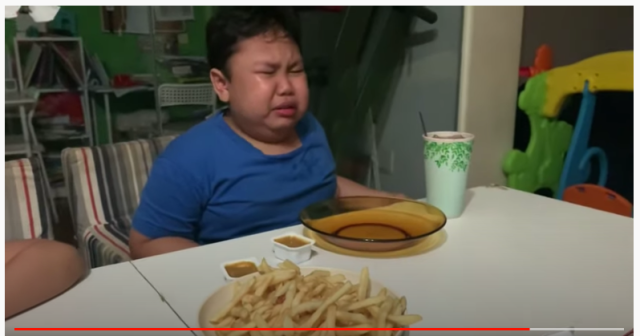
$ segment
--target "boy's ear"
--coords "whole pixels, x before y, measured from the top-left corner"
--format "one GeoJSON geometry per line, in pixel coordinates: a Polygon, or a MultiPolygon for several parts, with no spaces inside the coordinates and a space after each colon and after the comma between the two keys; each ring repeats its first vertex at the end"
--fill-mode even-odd
{"type": "Polygon", "coordinates": [[[224,75],[220,70],[214,68],[210,70],[210,80],[212,84],[214,90],[221,101],[227,103],[229,100],[228,81],[224,75]]]}

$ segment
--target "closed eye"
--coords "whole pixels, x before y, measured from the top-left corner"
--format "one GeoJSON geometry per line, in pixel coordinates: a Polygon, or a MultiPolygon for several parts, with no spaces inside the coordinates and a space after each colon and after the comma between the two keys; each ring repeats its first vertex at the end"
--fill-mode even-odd
{"type": "Polygon", "coordinates": [[[267,62],[265,62],[260,64],[254,68],[256,72],[256,73],[268,75],[272,75],[276,73],[280,67],[279,64],[267,62]]]}

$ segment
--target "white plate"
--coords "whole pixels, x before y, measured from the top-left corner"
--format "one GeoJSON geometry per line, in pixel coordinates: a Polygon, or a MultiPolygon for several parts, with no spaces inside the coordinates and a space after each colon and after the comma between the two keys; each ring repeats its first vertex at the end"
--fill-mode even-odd
{"type": "MultiPolygon", "coordinates": [[[[209,297],[205,301],[201,306],[198,319],[200,328],[210,328],[214,327],[208,321],[229,302],[233,297],[233,283],[231,282],[220,288],[209,297]]],[[[306,275],[316,270],[325,270],[331,272],[331,274],[341,274],[345,276],[346,280],[354,284],[359,283],[360,274],[351,271],[332,268],[314,267],[300,267],[302,275],[306,275]]],[[[370,281],[370,291],[374,296],[385,286],[371,278],[370,281]]],[[[211,330],[203,330],[204,335],[209,336],[217,336],[216,332],[211,330]]],[[[394,297],[399,296],[387,287],[387,295],[394,297]]],[[[239,280],[245,280],[256,276],[260,273],[255,273],[239,279],[239,280]]],[[[394,336],[399,336],[402,331],[398,331],[394,336]]]]}

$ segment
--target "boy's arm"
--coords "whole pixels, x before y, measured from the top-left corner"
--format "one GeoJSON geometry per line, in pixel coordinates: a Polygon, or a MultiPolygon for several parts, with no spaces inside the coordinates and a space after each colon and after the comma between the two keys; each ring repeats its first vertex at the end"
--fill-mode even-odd
{"type": "Polygon", "coordinates": [[[207,197],[204,188],[205,184],[199,181],[189,172],[176,165],[171,161],[161,157],[155,161],[148,180],[141,195],[140,204],[135,213],[129,239],[131,258],[137,259],[172,252],[198,246],[196,242],[196,228],[202,215],[203,208],[206,204],[207,197]]]}
{"type": "Polygon", "coordinates": [[[367,187],[345,178],[338,176],[337,179],[337,193],[336,197],[364,196],[388,197],[407,198],[402,194],[398,194],[385,192],[372,189],[367,187]]]}
{"type": "Polygon", "coordinates": [[[137,259],[173,252],[199,246],[198,244],[191,240],[179,237],[166,237],[154,239],[149,238],[134,229],[130,231],[129,243],[132,259],[137,259]]]}
{"type": "Polygon", "coordinates": [[[63,243],[41,239],[30,239],[17,241],[6,241],[5,246],[5,320],[56,297],[71,287],[83,277],[85,270],[83,262],[74,247],[63,243]]]}

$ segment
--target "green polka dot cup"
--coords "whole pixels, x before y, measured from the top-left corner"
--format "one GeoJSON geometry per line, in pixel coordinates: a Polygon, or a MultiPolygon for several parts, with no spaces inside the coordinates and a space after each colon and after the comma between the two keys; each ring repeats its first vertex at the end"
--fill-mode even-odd
{"type": "Polygon", "coordinates": [[[437,207],[444,212],[447,218],[456,218],[462,214],[464,207],[464,197],[467,185],[469,164],[473,145],[474,135],[460,132],[431,132],[424,135],[424,150],[427,202],[437,207]]]}

